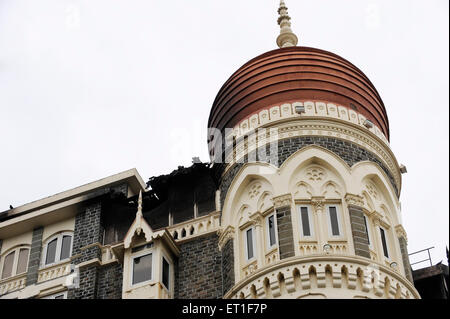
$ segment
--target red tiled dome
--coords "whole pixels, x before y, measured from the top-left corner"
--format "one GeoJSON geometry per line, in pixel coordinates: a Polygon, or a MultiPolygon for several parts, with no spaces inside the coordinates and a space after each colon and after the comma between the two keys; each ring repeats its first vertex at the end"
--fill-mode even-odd
{"type": "Polygon", "coordinates": [[[233,127],[241,121],[251,115],[275,105],[300,101],[320,101],[332,103],[350,108],[361,114],[378,126],[389,140],[389,124],[385,108],[381,98],[373,85],[363,72],[348,61],[335,54],[323,50],[306,47],[288,47],[267,52],[249,61],[240,68],[227,80],[218,93],[213,104],[210,115],[208,125],[222,130],[233,127]]]}

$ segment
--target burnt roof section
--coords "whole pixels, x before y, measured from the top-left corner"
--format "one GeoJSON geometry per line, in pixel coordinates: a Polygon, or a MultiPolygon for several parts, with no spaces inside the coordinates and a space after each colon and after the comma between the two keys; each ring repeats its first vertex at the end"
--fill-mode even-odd
{"type": "Polygon", "coordinates": [[[161,201],[167,199],[169,190],[172,186],[181,182],[186,182],[197,178],[203,176],[207,174],[213,177],[212,171],[210,163],[195,163],[189,167],[180,166],[169,174],[157,176],[150,177],[146,184],[148,188],[151,188],[151,192],[161,201]]]}

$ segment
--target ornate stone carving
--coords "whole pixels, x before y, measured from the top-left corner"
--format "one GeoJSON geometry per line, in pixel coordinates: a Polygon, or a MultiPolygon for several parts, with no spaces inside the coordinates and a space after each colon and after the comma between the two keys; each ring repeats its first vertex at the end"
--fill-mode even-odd
{"type": "Polygon", "coordinates": [[[235,229],[231,226],[229,226],[224,229],[223,231],[222,229],[218,230],[219,239],[218,242],[219,250],[222,250],[223,247],[228,241],[229,240],[234,238],[235,229]]]}
{"type": "Polygon", "coordinates": [[[315,182],[322,181],[325,177],[325,172],[322,168],[314,166],[309,168],[306,171],[306,175],[309,180],[315,182]]]}
{"type": "Polygon", "coordinates": [[[378,197],[378,193],[377,189],[374,184],[369,183],[367,185],[366,183],[366,188],[369,194],[375,199],[379,199],[378,197]]]}
{"type": "Polygon", "coordinates": [[[318,197],[312,197],[311,202],[311,203],[313,207],[314,212],[319,213],[320,213],[323,211],[325,203],[325,198],[322,196],[318,197]]]}
{"type": "Polygon", "coordinates": [[[345,196],[345,200],[348,205],[353,205],[362,207],[363,205],[364,207],[364,201],[363,197],[359,195],[356,195],[348,193],[345,196]]]}
{"type": "Polygon", "coordinates": [[[395,231],[397,235],[397,237],[403,237],[407,242],[407,236],[406,232],[404,228],[401,224],[395,226],[395,231]]]}
{"type": "Polygon", "coordinates": [[[374,226],[380,226],[382,224],[382,220],[383,218],[382,214],[376,211],[372,211],[369,216],[371,219],[374,226]]]}
{"type": "Polygon", "coordinates": [[[289,192],[289,194],[287,194],[279,196],[273,198],[274,207],[277,208],[283,207],[286,206],[291,206],[292,200],[292,196],[289,192]]]}
{"type": "Polygon", "coordinates": [[[248,193],[250,198],[253,198],[259,195],[260,194],[260,190],[262,186],[261,187],[261,183],[254,183],[250,188],[249,193],[248,193]]]}
{"type": "Polygon", "coordinates": [[[255,212],[257,213],[252,214],[249,218],[252,224],[256,227],[261,227],[262,225],[263,217],[259,212],[255,212]]]}

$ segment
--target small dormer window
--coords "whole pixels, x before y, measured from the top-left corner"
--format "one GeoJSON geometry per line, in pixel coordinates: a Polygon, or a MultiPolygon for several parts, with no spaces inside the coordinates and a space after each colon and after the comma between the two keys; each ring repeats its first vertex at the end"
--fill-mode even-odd
{"type": "Polygon", "coordinates": [[[144,252],[132,257],[132,285],[141,283],[152,280],[152,268],[153,255],[152,253],[144,252]]]}

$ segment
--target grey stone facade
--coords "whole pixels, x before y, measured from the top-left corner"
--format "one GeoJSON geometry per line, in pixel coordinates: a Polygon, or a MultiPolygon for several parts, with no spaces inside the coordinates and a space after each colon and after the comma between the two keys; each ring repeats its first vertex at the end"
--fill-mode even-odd
{"type": "MultiPolygon", "coordinates": [[[[75,219],[75,224],[72,254],[74,265],[97,259],[101,260],[101,250],[99,246],[102,243],[103,229],[101,225],[101,202],[91,204],[78,213],[75,219]]],[[[97,297],[98,264],[94,263],[80,268],[80,284],[78,289],[71,289],[68,294],[68,298],[72,299],[93,299],[97,297]]]]}
{"type": "Polygon", "coordinates": [[[364,161],[370,161],[376,163],[387,175],[393,187],[398,195],[398,190],[393,177],[389,170],[376,155],[353,143],[330,137],[323,137],[308,136],[304,137],[287,138],[278,141],[278,150],[276,159],[270,157],[270,148],[266,145],[261,147],[256,150],[252,151],[249,155],[244,157],[243,163],[235,163],[222,178],[220,186],[221,196],[221,206],[222,208],[229,186],[240,169],[249,158],[259,161],[263,161],[267,162],[276,163],[278,167],[292,154],[306,146],[311,145],[318,145],[334,153],[347,163],[350,167],[359,162],[364,161]],[[265,156],[258,156],[265,151],[265,156]]]}
{"type": "Polygon", "coordinates": [[[223,296],[233,287],[235,282],[234,263],[234,246],[233,239],[229,239],[222,249],[222,269],[223,277],[222,275],[223,287],[223,296]]]}
{"type": "Polygon", "coordinates": [[[121,263],[115,262],[108,265],[102,267],[98,269],[97,295],[97,299],[121,299],[122,295],[123,269],[121,263]]]}
{"type": "Polygon", "coordinates": [[[174,296],[178,299],[216,299],[222,297],[222,255],[218,247],[218,237],[215,233],[204,237],[200,237],[184,243],[179,243],[180,253],[178,260],[175,278],[175,291],[174,296]]]}
{"type": "Polygon", "coordinates": [[[291,206],[284,206],[276,208],[277,228],[278,232],[279,250],[280,259],[284,259],[295,255],[292,223],[291,212],[291,206]]]}
{"type": "Polygon", "coordinates": [[[407,279],[412,283],[414,283],[412,274],[411,267],[408,254],[406,238],[400,237],[398,238],[401,251],[402,259],[404,267],[404,269],[407,279]]]}
{"type": "Polygon", "coordinates": [[[31,247],[30,251],[26,281],[26,286],[32,285],[36,283],[38,278],[39,265],[40,265],[42,245],[43,227],[38,227],[33,230],[31,247]]]}
{"type": "Polygon", "coordinates": [[[353,241],[356,255],[368,258],[370,258],[369,241],[368,234],[364,220],[364,214],[362,208],[358,206],[354,205],[348,205],[349,214],[350,218],[352,234],[353,241]]]}

